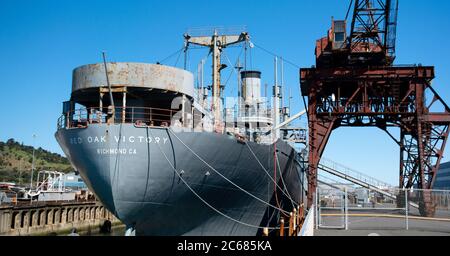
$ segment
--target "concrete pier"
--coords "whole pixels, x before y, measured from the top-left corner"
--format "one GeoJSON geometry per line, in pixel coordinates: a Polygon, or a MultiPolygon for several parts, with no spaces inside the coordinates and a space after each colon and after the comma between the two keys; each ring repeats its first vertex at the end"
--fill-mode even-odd
{"type": "Polygon", "coordinates": [[[43,235],[55,232],[56,233],[64,232],[73,228],[81,229],[92,228],[98,228],[103,224],[105,220],[109,220],[113,225],[120,222],[116,217],[104,208],[99,202],[92,201],[86,202],[62,202],[50,204],[40,204],[4,205],[0,206],[0,236],[9,235],[43,235]]]}

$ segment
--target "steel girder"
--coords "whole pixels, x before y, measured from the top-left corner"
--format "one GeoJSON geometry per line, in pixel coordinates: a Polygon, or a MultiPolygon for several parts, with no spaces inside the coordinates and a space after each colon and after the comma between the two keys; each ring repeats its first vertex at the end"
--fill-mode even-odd
{"type": "MultiPolygon", "coordinates": [[[[431,189],[438,170],[448,136],[450,120],[450,109],[431,86],[430,82],[434,77],[434,67],[390,67],[306,69],[300,69],[302,92],[303,96],[308,96],[309,148],[309,187],[308,202],[312,205],[314,192],[317,185],[317,167],[319,163],[327,142],[333,130],[341,126],[362,127],[372,126],[377,127],[387,132],[391,138],[395,140],[400,148],[400,170],[399,187],[407,188],[431,189]],[[400,139],[397,139],[388,132],[387,127],[400,127],[400,139]],[[431,103],[427,106],[425,100],[425,91],[430,92],[433,96],[431,103]],[[437,110],[439,102],[441,109],[437,110]]],[[[431,202],[431,193],[425,192],[420,195],[420,210],[423,215],[429,216],[434,214],[434,208],[431,202]]]]}

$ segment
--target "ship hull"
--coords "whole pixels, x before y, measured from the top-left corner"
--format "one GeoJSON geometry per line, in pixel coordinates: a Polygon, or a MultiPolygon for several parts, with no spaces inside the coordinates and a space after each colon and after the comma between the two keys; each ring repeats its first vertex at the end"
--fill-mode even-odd
{"type": "Polygon", "coordinates": [[[287,211],[292,210],[292,206],[302,203],[305,197],[306,181],[305,169],[296,151],[285,142],[279,141],[274,145],[265,145],[237,140],[234,136],[188,130],[175,132],[172,128],[138,127],[132,124],[97,124],[83,128],[57,130],[56,138],[74,167],[78,170],[88,186],[105,206],[110,211],[126,225],[135,228],[137,235],[256,235],[261,234],[261,227],[274,226],[280,213],[276,208],[281,207],[287,211]],[[274,159],[275,147],[277,151],[278,164],[274,159]],[[274,179],[279,185],[276,189],[274,179]]]}

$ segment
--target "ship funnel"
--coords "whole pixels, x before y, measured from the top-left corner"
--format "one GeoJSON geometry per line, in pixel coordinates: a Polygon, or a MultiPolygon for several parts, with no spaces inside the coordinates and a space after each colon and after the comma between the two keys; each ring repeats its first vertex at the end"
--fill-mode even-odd
{"type": "Polygon", "coordinates": [[[259,71],[243,71],[241,72],[242,86],[242,96],[246,105],[254,105],[260,103],[261,103],[261,72],[259,71]]]}

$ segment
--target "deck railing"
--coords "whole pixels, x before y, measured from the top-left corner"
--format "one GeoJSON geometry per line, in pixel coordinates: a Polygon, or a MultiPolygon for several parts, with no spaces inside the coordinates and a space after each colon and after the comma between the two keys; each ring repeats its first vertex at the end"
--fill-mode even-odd
{"type": "MultiPolygon", "coordinates": [[[[183,115],[181,110],[143,107],[115,107],[115,114],[111,109],[94,107],[95,108],[83,108],[67,112],[60,117],[57,123],[58,129],[67,128],[84,128],[91,124],[101,124],[106,123],[110,124],[127,123],[133,123],[137,125],[168,127],[174,122],[179,121],[181,126],[183,115]]],[[[197,113],[185,112],[183,117],[190,123],[196,124],[202,120],[202,114],[197,113]]]]}

